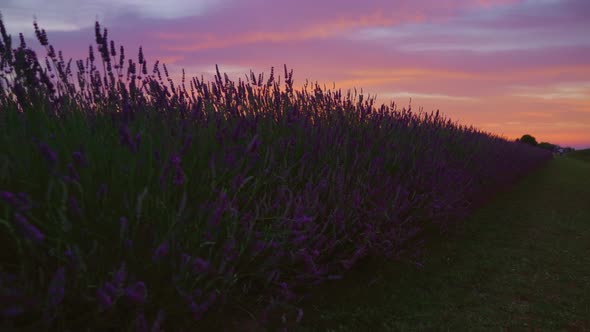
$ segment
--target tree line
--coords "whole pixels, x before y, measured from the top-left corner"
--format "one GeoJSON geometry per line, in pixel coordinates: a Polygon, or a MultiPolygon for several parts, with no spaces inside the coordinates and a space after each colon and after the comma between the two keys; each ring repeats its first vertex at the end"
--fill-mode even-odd
{"type": "Polygon", "coordinates": [[[517,138],[515,142],[519,142],[527,144],[548,150],[557,153],[561,154],[571,152],[576,149],[569,147],[562,147],[558,145],[546,142],[538,143],[535,137],[529,134],[524,134],[521,138],[517,138]]]}

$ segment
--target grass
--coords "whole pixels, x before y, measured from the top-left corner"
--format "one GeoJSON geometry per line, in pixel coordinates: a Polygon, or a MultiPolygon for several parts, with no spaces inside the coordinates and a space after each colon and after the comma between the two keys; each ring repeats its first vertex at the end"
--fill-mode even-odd
{"type": "Polygon", "coordinates": [[[470,216],[463,231],[452,241],[440,239],[429,246],[424,269],[401,264],[374,260],[361,262],[358,268],[344,279],[326,286],[303,306],[306,314],[296,331],[353,331],[478,330],[590,331],[590,175],[590,164],[571,158],[556,158],[543,168],[532,173],[470,216]]]}
{"type": "Polygon", "coordinates": [[[590,162],[590,149],[586,149],[584,150],[579,150],[571,152],[566,155],[566,157],[572,158],[584,161],[590,162]]]}

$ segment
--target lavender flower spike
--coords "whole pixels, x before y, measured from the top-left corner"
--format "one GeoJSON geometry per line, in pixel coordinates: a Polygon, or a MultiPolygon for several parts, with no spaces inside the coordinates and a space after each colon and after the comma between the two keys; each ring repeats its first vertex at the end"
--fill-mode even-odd
{"type": "Polygon", "coordinates": [[[167,241],[165,241],[157,247],[153,255],[152,260],[155,261],[159,261],[159,260],[167,255],[169,251],[169,245],[167,241]]]}
{"type": "Polygon", "coordinates": [[[61,303],[64,297],[65,287],[65,271],[64,267],[59,267],[55,273],[49,286],[48,298],[50,306],[54,307],[61,303]]]}
{"type": "Polygon", "coordinates": [[[15,196],[12,192],[6,191],[0,191],[0,199],[4,200],[6,202],[11,205],[12,205],[15,209],[18,204],[18,203],[15,196]]]}
{"type": "Polygon", "coordinates": [[[125,294],[126,298],[132,303],[134,304],[141,305],[145,303],[147,298],[147,290],[144,282],[139,281],[133,285],[130,286],[126,288],[125,294]]]}
{"type": "Polygon", "coordinates": [[[39,147],[43,156],[50,164],[52,166],[57,163],[58,159],[57,154],[45,143],[41,143],[40,142],[39,147]]]}
{"type": "Polygon", "coordinates": [[[18,212],[15,212],[14,217],[15,217],[15,221],[18,226],[27,238],[34,242],[38,243],[43,241],[45,236],[41,232],[41,231],[31,224],[28,221],[23,215],[18,212]]]}
{"type": "Polygon", "coordinates": [[[197,257],[195,259],[194,257],[192,264],[194,273],[205,273],[209,268],[209,263],[205,260],[201,258],[197,257]]]}
{"type": "Polygon", "coordinates": [[[147,319],[146,321],[145,315],[143,311],[140,311],[137,316],[135,322],[135,331],[138,332],[147,332],[149,331],[148,324],[147,319]]]}
{"type": "Polygon", "coordinates": [[[102,289],[100,287],[96,292],[97,301],[103,310],[107,310],[111,308],[113,304],[111,297],[102,289]]]}
{"type": "Polygon", "coordinates": [[[78,167],[86,167],[88,166],[88,162],[86,158],[82,152],[80,151],[75,151],[72,155],[72,157],[78,167]]]}

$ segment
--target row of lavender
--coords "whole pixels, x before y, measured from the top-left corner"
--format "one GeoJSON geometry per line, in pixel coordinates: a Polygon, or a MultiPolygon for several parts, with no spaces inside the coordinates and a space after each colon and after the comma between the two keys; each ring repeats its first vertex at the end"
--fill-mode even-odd
{"type": "Polygon", "coordinates": [[[34,24],[37,38],[47,50],[44,67],[20,34],[20,46],[13,48],[0,18],[0,131],[0,242],[3,246],[0,273],[0,311],[2,326],[60,330],[115,327],[145,331],[168,327],[191,329],[254,306],[259,320],[264,322],[269,313],[284,312],[284,320],[300,320],[304,313],[295,306],[311,286],[338,278],[366,255],[379,255],[395,259],[416,259],[425,229],[446,230],[468,213],[474,198],[481,198],[551,158],[551,153],[459,125],[439,115],[397,109],[396,105],[373,107],[374,99],[319,88],[294,90],[292,76],[285,66],[285,87],[282,91],[272,72],[268,80],[253,74],[236,84],[218,73],[213,83],[195,78],[176,86],[163,65],[168,84],[164,83],[158,61],[149,75],[141,48],[138,61],[126,60],[123,46],[118,49],[96,22],[97,62],[91,45],[87,59],[76,61],[78,72],[74,77],[70,63],[48,43],[46,33],[34,24]]]}

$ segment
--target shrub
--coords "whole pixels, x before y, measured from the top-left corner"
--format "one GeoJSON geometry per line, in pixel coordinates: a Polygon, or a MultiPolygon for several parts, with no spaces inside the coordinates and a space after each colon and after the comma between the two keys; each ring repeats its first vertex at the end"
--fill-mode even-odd
{"type": "Polygon", "coordinates": [[[448,230],[469,212],[473,200],[484,198],[501,185],[513,181],[550,158],[551,153],[457,124],[437,113],[417,113],[393,104],[373,107],[374,98],[323,90],[316,84],[313,90],[293,90],[292,72],[284,68],[285,90],[274,79],[273,68],[268,79],[250,73],[248,80],[235,83],[217,73],[213,83],[190,79],[189,86],[162,79],[159,61],[148,74],[147,61],[140,48],[137,62],[126,60],[123,46],[118,49],[96,22],[96,45],[103,66],[97,64],[92,46],[86,61],[78,60],[75,84],[70,64],[49,45],[45,31],[35,26],[37,38],[48,52],[44,70],[20,34],[20,45],[14,49],[0,17],[0,104],[0,123],[4,125],[0,139],[0,239],[5,247],[0,275],[0,310],[2,328],[44,330],[124,329],[159,330],[199,329],[216,320],[253,306],[263,323],[267,314],[285,312],[288,320],[302,318],[295,304],[315,285],[337,279],[368,254],[417,262],[426,229],[448,230]]]}

